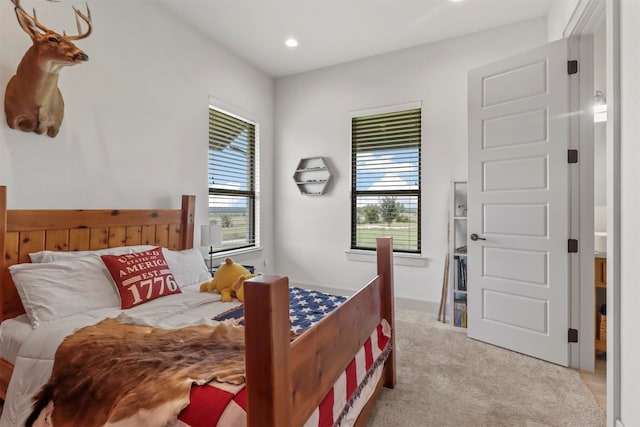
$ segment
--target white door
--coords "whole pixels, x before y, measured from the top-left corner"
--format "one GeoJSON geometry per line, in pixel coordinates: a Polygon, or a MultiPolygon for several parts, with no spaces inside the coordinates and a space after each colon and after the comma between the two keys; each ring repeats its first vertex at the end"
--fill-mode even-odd
{"type": "Polygon", "coordinates": [[[568,150],[569,128],[569,81],[566,40],[561,40],[470,71],[469,76],[468,275],[468,335],[473,338],[558,364],[567,366],[569,361],[568,326],[569,322],[569,257],[568,253],[569,191],[568,150]]]}

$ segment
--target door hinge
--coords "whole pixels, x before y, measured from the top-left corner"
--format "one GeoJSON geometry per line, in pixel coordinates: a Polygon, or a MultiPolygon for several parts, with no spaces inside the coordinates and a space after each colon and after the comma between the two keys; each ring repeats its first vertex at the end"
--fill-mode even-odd
{"type": "Polygon", "coordinates": [[[576,239],[568,239],[568,252],[571,253],[578,253],[578,240],[576,239]]]}
{"type": "Polygon", "coordinates": [[[569,149],[568,152],[568,162],[569,164],[578,163],[578,150],[576,149],[569,149]]]}
{"type": "Polygon", "coordinates": [[[567,71],[569,75],[577,74],[578,72],[578,61],[576,60],[568,60],[567,63],[567,71]]]}
{"type": "Polygon", "coordinates": [[[571,343],[577,343],[578,341],[578,330],[576,329],[571,328],[569,329],[568,330],[568,342],[571,343]]]}

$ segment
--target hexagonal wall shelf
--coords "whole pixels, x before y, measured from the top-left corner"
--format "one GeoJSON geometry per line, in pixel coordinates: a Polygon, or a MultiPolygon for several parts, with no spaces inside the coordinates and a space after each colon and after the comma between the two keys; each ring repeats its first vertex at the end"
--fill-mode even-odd
{"type": "Polygon", "coordinates": [[[332,177],[332,175],[323,157],[319,156],[317,157],[301,158],[293,176],[293,178],[301,194],[306,195],[315,196],[324,194],[327,186],[332,177]]]}

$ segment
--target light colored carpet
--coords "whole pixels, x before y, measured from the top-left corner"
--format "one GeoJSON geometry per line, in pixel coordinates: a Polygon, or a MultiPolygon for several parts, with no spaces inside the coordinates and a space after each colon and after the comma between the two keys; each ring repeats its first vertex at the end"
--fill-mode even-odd
{"type": "Polygon", "coordinates": [[[605,425],[605,413],[599,406],[594,396],[581,379],[578,371],[562,367],[507,350],[469,339],[465,333],[438,322],[435,315],[406,310],[396,310],[397,385],[394,390],[384,389],[370,417],[369,427],[431,427],[462,426],[520,427],[557,426],[600,427],[605,425]]]}

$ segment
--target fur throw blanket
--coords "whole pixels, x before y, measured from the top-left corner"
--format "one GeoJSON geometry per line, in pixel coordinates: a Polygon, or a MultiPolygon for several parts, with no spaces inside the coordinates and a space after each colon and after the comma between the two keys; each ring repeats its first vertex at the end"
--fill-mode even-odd
{"type": "Polygon", "coordinates": [[[86,327],[67,337],[57,350],[51,378],[36,396],[33,411],[27,422],[26,426],[123,426],[170,425],[188,404],[192,383],[201,384],[213,381],[241,384],[245,381],[244,328],[224,323],[214,326],[199,325],[173,330],[122,324],[114,319],[106,319],[95,325],[86,327]]]}

